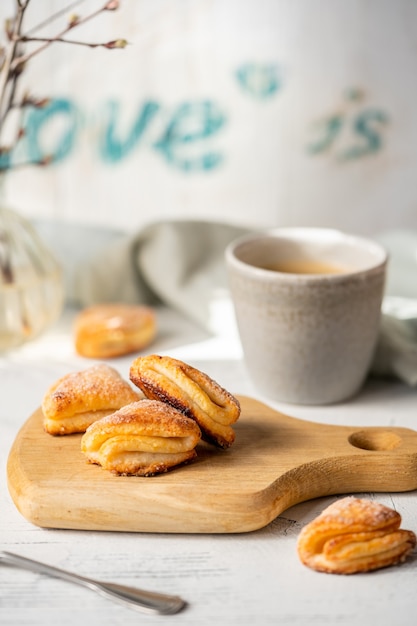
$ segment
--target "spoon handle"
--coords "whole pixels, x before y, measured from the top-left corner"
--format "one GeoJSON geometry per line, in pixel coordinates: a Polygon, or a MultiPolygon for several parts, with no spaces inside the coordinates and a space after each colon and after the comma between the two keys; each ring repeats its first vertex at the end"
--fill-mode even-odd
{"type": "Polygon", "coordinates": [[[167,614],[173,614],[177,613],[185,607],[187,603],[178,596],[175,596],[142,590],[132,587],[111,583],[104,582],[85,577],[66,570],[61,569],[42,562],[37,561],[3,550],[0,554],[0,561],[35,572],[44,574],[83,586],[95,591],[104,596],[125,604],[129,606],[143,611],[147,613],[167,614]]]}

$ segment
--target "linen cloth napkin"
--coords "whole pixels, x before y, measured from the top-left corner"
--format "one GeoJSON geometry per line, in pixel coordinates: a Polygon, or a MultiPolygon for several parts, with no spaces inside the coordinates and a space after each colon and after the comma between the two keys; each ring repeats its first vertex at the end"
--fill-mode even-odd
{"type": "MultiPolygon", "coordinates": [[[[225,223],[196,220],[152,222],[133,235],[79,226],[59,227],[59,237],[55,226],[37,223],[38,229],[64,267],[68,303],[80,307],[105,302],[141,303],[151,305],[163,304],[174,308],[210,333],[215,333],[221,320],[214,314],[216,304],[230,302],[224,259],[224,251],[229,242],[253,229],[225,223]]],[[[376,238],[388,249],[390,259],[379,339],[370,374],[396,377],[411,386],[417,386],[417,233],[390,232],[376,238]]]]}
{"type": "Polygon", "coordinates": [[[212,306],[215,301],[229,296],[224,261],[224,251],[228,243],[237,237],[251,231],[234,225],[200,221],[171,221],[151,224],[135,235],[117,240],[90,261],[89,265],[75,276],[73,297],[77,303],[84,306],[107,301],[139,302],[152,305],[163,304],[173,307],[206,330],[213,331],[212,306]]]}
{"type": "Polygon", "coordinates": [[[376,375],[394,375],[412,387],[417,387],[417,231],[409,230],[394,230],[379,234],[375,238],[388,250],[389,258],[386,289],[382,307],[382,315],[379,339],[371,371],[376,375]]]}

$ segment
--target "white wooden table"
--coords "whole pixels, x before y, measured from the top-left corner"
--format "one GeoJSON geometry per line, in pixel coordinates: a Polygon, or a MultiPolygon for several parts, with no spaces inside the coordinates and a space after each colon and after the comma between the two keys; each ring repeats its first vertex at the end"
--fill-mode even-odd
{"type": "MultiPolygon", "coordinates": [[[[175,616],[156,617],[141,614],[102,598],[89,591],[55,579],[6,566],[0,566],[0,623],[5,626],[95,625],[177,624],[195,626],[210,624],[245,626],[275,624],[334,626],[344,625],[415,626],[417,617],[417,556],[413,555],[403,565],[363,575],[339,576],[316,573],[301,565],[296,554],[296,542],[299,530],[337,497],[333,496],[302,503],[287,510],[265,528],[248,534],[222,535],[183,535],[52,530],[35,527],[24,519],[14,506],[7,489],[6,468],[8,453],[20,427],[38,406],[47,387],[61,375],[88,366],[92,363],[75,355],[71,335],[72,312],[67,312],[57,326],[35,342],[0,358],[0,549],[12,551],[93,577],[181,595],[190,604],[185,611],[175,616]]],[[[202,369],[234,393],[254,396],[262,401],[247,379],[236,334],[228,331],[217,337],[209,337],[171,312],[161,311],[159,315],[160,334],[151,351],[178,357],[202,369]]],[[[417,392],[396,381],[371,380],[356,399],[347,403],[328,407],[303,407],[269,403],[284,413],[313,421],[332,424],[417,427],[417,392]]],[[[403,518],[402,527],[417,531],[417,492],[397,494],[359,494],[398,509],[403,518]]],[[[126,377],[132,358],[126,357],[110,362],[126,377]]]]}

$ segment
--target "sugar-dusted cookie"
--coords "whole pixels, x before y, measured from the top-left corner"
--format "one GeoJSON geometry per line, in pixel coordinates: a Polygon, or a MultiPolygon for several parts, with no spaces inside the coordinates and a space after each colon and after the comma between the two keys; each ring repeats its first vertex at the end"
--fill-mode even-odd
{"type": "Polygon", "coordinates": [[[196,455],[195,448],[201,437],[200,429],[196,423],[169,405],[155,400],[144,399],[124,407],[118,411],[92,424],[83,435],[81,442],[81,449],[91,463],[95,463],[114,473],[124,475],[149,476],[162,473],[193,459],[196,455]]]}
{"type": "Polygon", "coordinates": [[[297,549],[300,560],[309,567],[318,571],[339,574],[350,574],[374,570],[404,561],[416,544],[416,535],[411,531],[400,529],[401,517],[398,512],[377,502],[349,496],[336,501],[328,507],[315,519],[304,527],[299,536],[297,549]]]}
{"type": "Polygon", "coordinates": [[[235,433],[231,425],[238,420],[240,413],[240,404],[236,398],[206,374],[179,360],[167,356],[150,355],[136,358],[130,367],[130,380],[139,387],[148,398],[160,400],[169,404],[196,421],[202,432],[203,439],[215,444],[220,447],[227,448],[231,446],[235,439],[235,433]]]}
{"type": "Polygon", "coordinates": [[[84,432],[90,424],[127,404],[141,399],[144,395],[132,388],[128,381],[125,381],[115,369],[105,364],[98,364],[84,370],[70,373],[62,377],[48,389],[43,399],[42,406],[45,430],[52,435],[64,435],[75,433],[84,432]]]}

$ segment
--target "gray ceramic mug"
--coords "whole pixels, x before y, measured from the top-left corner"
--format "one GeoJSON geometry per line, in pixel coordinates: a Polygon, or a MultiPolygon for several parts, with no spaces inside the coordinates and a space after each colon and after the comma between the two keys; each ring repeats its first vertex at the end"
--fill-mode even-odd
{"type": "Polygon", "coordinates": [[[309,228],[285,228],[245,236],[231,243],[225,253],[230,289],[247,369],[257,389],[270,399],[297,404],[329,404],[347,399],[359,391],[368,373],[378,337],[387,261],[387,253],[379,244],[370,240],[331,229],[309,228]]]}

